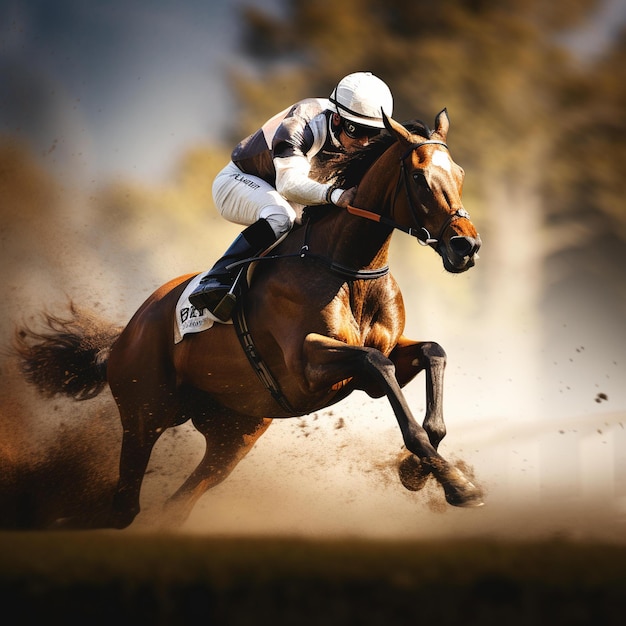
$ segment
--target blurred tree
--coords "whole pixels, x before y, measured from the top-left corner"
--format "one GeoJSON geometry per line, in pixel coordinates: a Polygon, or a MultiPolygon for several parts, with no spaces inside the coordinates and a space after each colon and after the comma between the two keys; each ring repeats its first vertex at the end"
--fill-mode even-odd
{"type": "Polygon", "coordinates": [[[622,320],[626,311],[626,282],[623,278],[623,258],[626,253],[626,116],[626,85],[622,77],[626,59],[626,32],[623,32],[612,49],[593,63],[584,65],[561,92],[559,104],[562,131],[554,148],[555,153],[561,155],[546,172],[544,195],[551,200],[547,205],[547,217],[551,242],[556,240],[549,265],[547,302],[554,306],[555,299],[565,297],[564,292],[572,293],[580,301],[591,294],[622,320]]]}
{"type": "MultiPolygon", "coordinates": [[[[582,229],[577,212],[583,209],[589,217],[587,233],[599,227],[611,232],[615,246],[596,247],[595,267],[613,263],[623,240],[622,198],[623,176],[617,175],[623,160],[623,82],[618,79],[623,62],[623,45],[604,61],[600,77],[593,66],[580,67],[562,41],[568,30],[585,23],[601,3],[597,0],[545,2],[541,0],[443,0],[435,3],[428,0],[345,0],[341,4],[330,0],[292,0],[285,3],[285,19],[269,16],[253,6],[245,10],[244,48],[251,60],[249,67],[232,75],[242,108],[232,135],[234,141],[249,133],[272,114],[302,97],[328,95],[339,78],[350,72],[367,69],[382,77],[394,91],[396,120],[419,117],[428,122],[446,105],[452,120],[450,142],[454,157],[466,170],[466,204],[483,235],[482,262],[463,298],[458,298],[466,313],[479,310],[489,341],[498,338],[507,344],[518,338],[521,352],[509,349],[510,356],[532,376],[540,336],[535,333],[546,288],[546,262],[578,245],[582,229]],[[594,156],[585,160],[585,179],[579,177],[581,139],[594,156]],[[619,139],[608,149],[614,136],[619,139]]],[[[440,308],[443,314],[467,283],[457,277],[440,308]]],[[[407,259],[415,247],[406,238],[398,243],[407,259]]]]}
{"type": "Polygon", "coordinates": [[[102,247],[103,243],[113,251],[110,262],[118,263],[121,259],[125,266],[117,271],[118,280],[123,281],[128,274],[128,267],[133,267],[133,284],[141,285],[140,290],[148,293],[161,284],[177,275],[209,267],[221,253],[225,241],[235,236],[239,228],[222,219],[214,208],[211,190],[213,179],[229,157],[230,151],[218,146],[196,146],[183,154],[172,179],[157,187],[143,185],[131,180],[108,184],[95,199],[93,219],[95,223],[91,233],[92,248],[102,247]],[[106,242],[101,242],[99,232],[107,232],[106,242]]]}
{"type": "MultiPolygon", "coordinates": [[[[0,278],[5,296],[0,305],[0,316],[4,321],[24,306],[24,299],[45,294],[47,286],[61,281],[65,273],[61,262],[63,254],[54,244],[55,239],[65,245],[72,229],[67,226],[67,193],[42,165],[41,160],[34,157],[28,145],[13,137],[0,137],[0,205],[2,212],[2,223],[0,227],[0,278]]],[[[0,331],[4,337],[13,330],[0,322],[0,331]]]]}

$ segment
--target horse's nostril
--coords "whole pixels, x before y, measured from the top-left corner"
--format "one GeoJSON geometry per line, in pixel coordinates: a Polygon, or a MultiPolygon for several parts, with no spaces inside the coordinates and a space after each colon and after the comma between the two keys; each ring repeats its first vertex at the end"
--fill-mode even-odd
{"type": "Polygon", "coordinates": [[[450,247],[455,254],[461,257],[470,256],[476,252],[481,245],[473,238],[461,236],[455,236],[450,239],[450,247]]]}

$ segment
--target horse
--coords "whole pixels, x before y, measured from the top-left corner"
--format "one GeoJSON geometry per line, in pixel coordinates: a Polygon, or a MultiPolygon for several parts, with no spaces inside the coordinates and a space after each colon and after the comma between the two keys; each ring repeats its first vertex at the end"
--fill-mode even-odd
{"type": "Polygon", "coordinates": [[[119,410],[123,430],[117,487],[107,511],[76,523],[79,527],[124,529],[133,523],[140,510],[140,490],[153,448],[163,431],[190,420],[205,439],[205,455],[164,506],[164,513],[174,524],[182,525],[203,493],[225,480],[276,418],[291,418],[306,415],[338,403],[357,389],[376,399],[386,396],[398,423],[405,449],[397,470],[406,489],[418,490],[431,474],[439,482],[450,506],[471,507],[483,505],[482,491],[460,468],[442,457],[437,448],[446,434],[442,405],[446,352],[437,342],[411,340],[403,334],[406,315],[401,291],[387,264],[392,233],[400,229],[437,253],[448,273],[462,273],[474,266],[482,240],[461,201],[464,170],[451,159],[446,140],[450,124],[446,108],[436,116],[434,131],[418,120],[404,125],[385,115],[385,132],[336,167],[335,180],[342,186],[359,185],[351,207],[306,207],[300,223],[267,255],[251,260],[255,266],[244,297],[239,297],[232,323],[217,323],[209,330],[189,335],[177,343],[172,338],[176,302],[196,273],[178,277],[156,289],[137,310],[126,326],[106,331],[90,329],[74,306],[72,320],[47,315],[47,330],[37,332],[26,326],[16,331],[16,348],[24,376],[49,398],[62,393],[78,401],[93,398],[108,385],[119,410]],[[413,415],[401,388],[425,371],[426,407],[422,425],[413,415]]]}

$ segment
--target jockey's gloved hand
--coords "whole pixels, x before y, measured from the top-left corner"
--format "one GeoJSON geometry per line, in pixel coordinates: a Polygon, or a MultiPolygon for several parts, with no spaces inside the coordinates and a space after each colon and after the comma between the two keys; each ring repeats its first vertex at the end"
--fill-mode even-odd
{"type": "Polygon", "coordinates": [[[332,203],[339,207],[344,208],[348,207],[353,201],[357,190],[356,186],[346,190],[338,189],[334,189],[330,197],[332,203]]]}

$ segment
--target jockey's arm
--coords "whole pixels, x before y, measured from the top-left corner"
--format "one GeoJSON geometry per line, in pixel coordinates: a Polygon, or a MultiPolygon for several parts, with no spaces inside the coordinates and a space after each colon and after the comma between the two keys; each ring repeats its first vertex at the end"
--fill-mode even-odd
{"type": "Polygon", "coordinates": [[[276,172],[276,190],[289,201],[298,203],[307,206],[333,203],[338,206],[346,206],[351,202],[355,190],[344,190],[327,183],[320,183],[310,178],[310,164],[305,156],[295,155],[283,157],[275,157],[273,160],[276,172]]]}
{"type": "Polygon", "coordinates": [[[327,202],[326,196],[333,185],[316,182],[310,178],[310,163],[304,155],[292,155],[294,156],[277,157],[273,159],[276,172],[276,190],[289,201],[305,205],[320,205],[327,202]]]}

